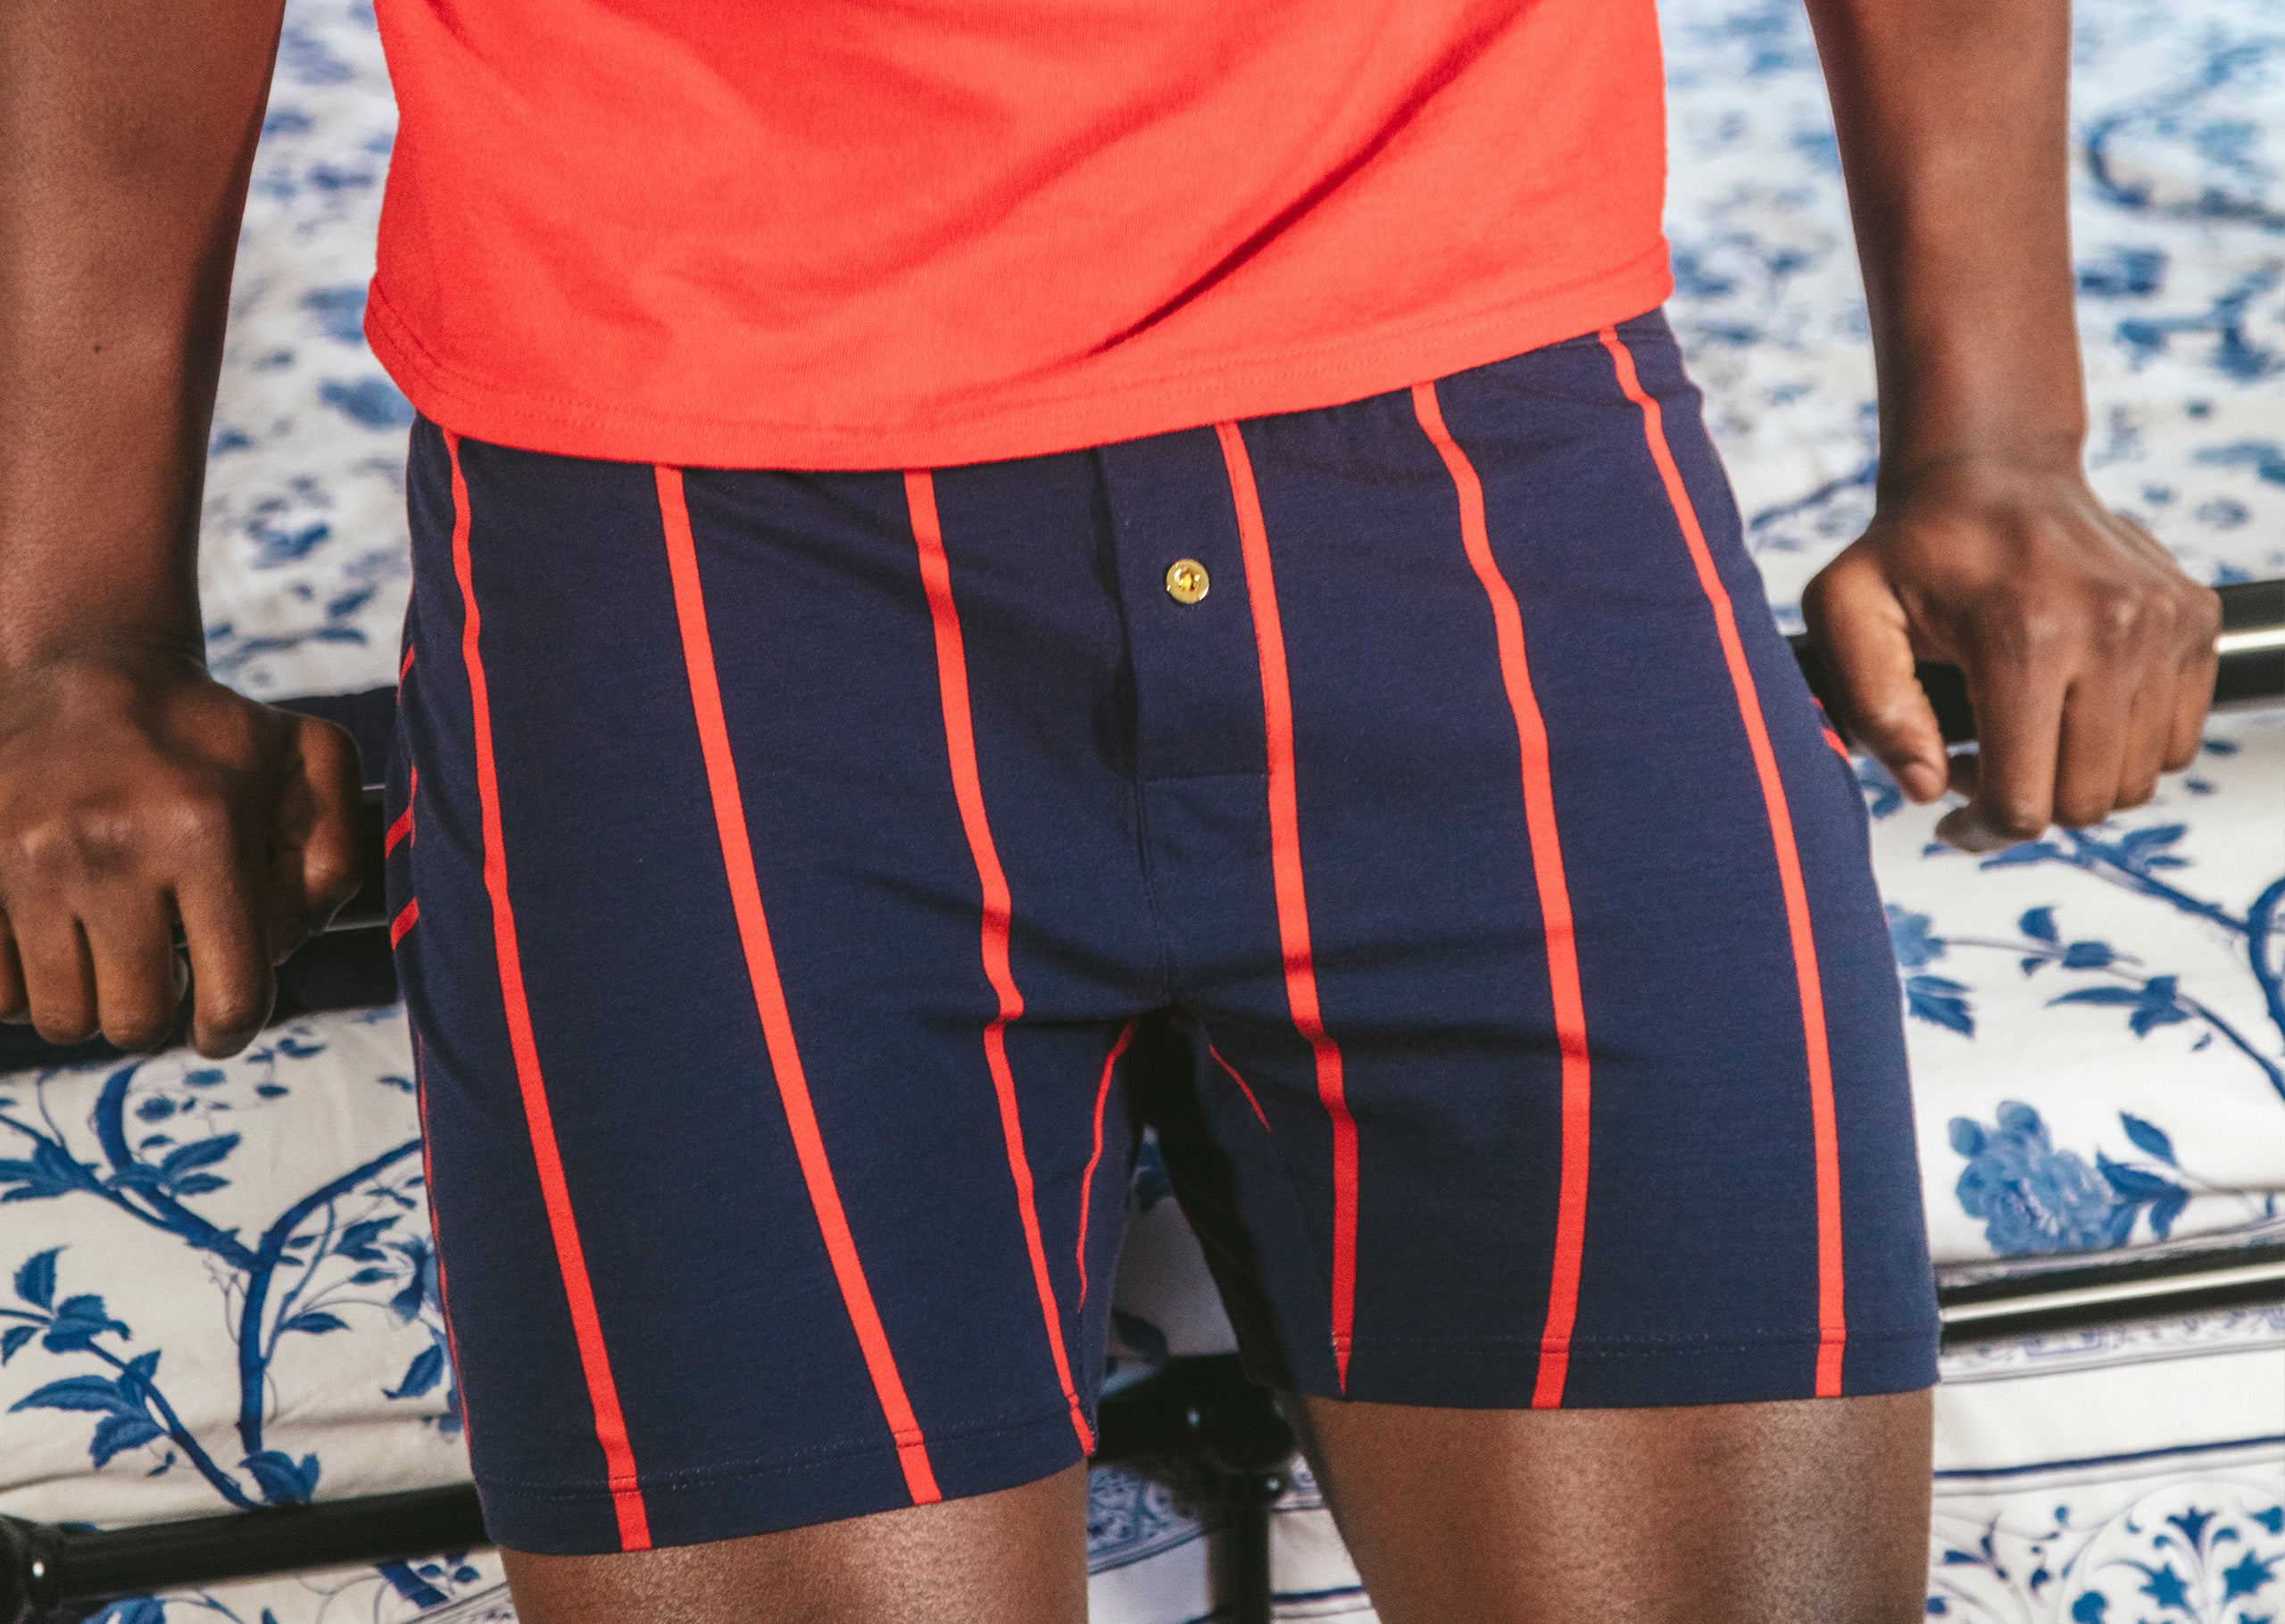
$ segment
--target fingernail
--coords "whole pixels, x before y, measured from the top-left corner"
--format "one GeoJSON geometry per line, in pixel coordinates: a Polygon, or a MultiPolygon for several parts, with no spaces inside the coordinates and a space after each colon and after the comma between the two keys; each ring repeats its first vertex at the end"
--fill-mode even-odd
{"type": "Polygon", "coordinates": [[[1909,796],[1916,801],[1932,801],[1943,792],[1946,783],[1944,774],[1923,763],[1915,763],[1904,769],[1901,777],[1903,786],[1909,796]]]}

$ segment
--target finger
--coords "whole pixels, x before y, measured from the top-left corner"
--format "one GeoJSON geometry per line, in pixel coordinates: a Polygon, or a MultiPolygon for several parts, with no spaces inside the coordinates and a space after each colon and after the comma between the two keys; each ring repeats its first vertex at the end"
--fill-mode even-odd
{"type": "Polygon", "coordinates": [[[315,717],[301,717],[296,742],[309,803],[306,824],[298,828],[299,883],[306,931],[320,931],[357,891],[360,880],[356,836],[361,791],[360,763],[354,742],[343,729],[315,717]]]}
{"type": "Polygon", "coordinates": [[[1926,802],[1943,793],[1947,776],[1946,751],[1940,725],[1915,674],[1915,662],[1905,609],[1874,566],[1846,558],[1822,573],[1804,596],[1804,613],[1813,643],[1840,682],[1848,727],[1915,801],[1926,802]]]}
{"type": "Polygon", "coordinates": [[[2211,705],[2219,663],[2211,636],[2206,638],[2204,646],[2191,655],[2175,688],[2164,768],[2176,772],[2190,766],[2198,752],[2211,705]]]}
{"type": "Polygon", "coordinates": [[[180,993],[166,911],[157,895],[145,891],[119,893],[82,914],[82,926],[93,969],[98,1023],[106,1040],[121,1050],[135,1053],[164,1046],[175,1026],[180,993]]]}
{"type": "Polygon", "coordinates": [[[2133,686],[2115,806],[2123,809],[2142,806],[2153,798],[2171,740],[2175,696],[2181,677],[2168,650],[2147,667],[2147,675],[2133,686]]]}
{"type": "Polygon", "coordinates": [[[276,991],[266,930],[246,882],[247,867],[242,856],[231,854],[228,860],[202,865],[195,876],[179,882],[175,894],[190,960],[194,1004],[192,1041],[200,1053],[211,1058],[223,1058],[245,1048],[267,1020],[276,991]]]}
{"type": "Polygon", "coordinates": [[[2134,666],[2114,666],[2081,675],[2070,684],[2064,705],[2053,801],[2053,820],[2070,828],[2100,824],[2117,806],[2128,757],[2131,711],[2134,702],[2134,666]]]}
{"type": "Polygon", "coordinates": [[[23,968],[30,1023],[43,1040],[58,1045],[77,1044],[93,1036],[96,1029],[96,1006],[93,976],[85,941],[75,918],[60,913],[44,912],[34,918],[16,918],[17,945],[23,968]]]}
{"type": "Polygon", "coordinates": [[[29,1021],[29,1010],[25,994],[23,975],[12,931],[4,914],[0,916],[0,1023],[21,1024],[29,1021]]]}
{"type": "Polygon", "coordinates": [[[1973,800],[1940,820],[1936,833],[1949,843],[1970,851],[1997,850],[2036,837],[2047,826],[2052,814],[2065,684],[2063,677],[2038,659],[2018,656],[2001,662],[1979,654],[1969,659],[1966,672],[1979,738],[1973,800]]]}

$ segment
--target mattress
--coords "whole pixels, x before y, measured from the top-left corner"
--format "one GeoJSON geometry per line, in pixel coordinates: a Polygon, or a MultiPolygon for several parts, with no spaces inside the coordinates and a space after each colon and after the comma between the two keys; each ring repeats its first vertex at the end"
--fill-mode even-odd
{"type": "MultiPolygon", "coordinates": [[[[402,1013],[379,1008],[303,1017],[220,1065],[179,1054],[0,1077],[0,1512],[49,1520],[139,1521],[459,1480],[466,1468],[436,1304],[402,1013]]],[[[1931,1230],[1944,1270],[1963,1280],[2093,1254],[2240,1245],[2285,1231],[2285,949],[2274,923],[2285,889],[2285,716],[2217,717],[2198,763],[2148,807],[2094,830],[1977,859],[1946,850],[1874,766],[1859,767],[1908,1007],[1931,1230]]],[[[2086,0],[2076,24],[2073,214],[2098,487],[2211,581],[2285,576],[2285,39],[2264,0],[2086,0]]],[[[357,331],[394,118],[370,12],[360,0],[292,0],[244,234],[206,500],[202,578],[214,670],[257,697],[353,692],[387,684],[408,580],[401,483],[410,408],[373,363],[357,331]]],[[[2260,1618],[2280,1595],[2285,1323],[2252,1310],[1956,1350],[1945,1362],[1931,1614],[1982,1619],[2260,1618]]],[[[1788,0],[1674,0],[1664,9],[1674,151],[1670,220],[1679,287],[1672,308],[1782,622],[1797,626],[1799,588],[1869,513],[1874,435],[1870,363],[1832,143],[1806,24],[1788,0]]],[[[248,1620],[508,1619],[496,1559],[481,1554],[122,1603],[120,1624],[162,1624],[212,1610],[248,1620]]],[[[1108,1468],[1093,1475],[1089,1537],[1098,1619],[1166,1624],[1206,1612],[1203,1529],[1171,1489],[1108,1468]]],[[[1146,1153],[1118,1285],[1116,1379],[1230,1340],[1194,1247],[1146,1153]]],[[[1274,1524],[1281,1617],[1354,1616],[1368,1611],[1305,1472],[1274,1524]]]]}

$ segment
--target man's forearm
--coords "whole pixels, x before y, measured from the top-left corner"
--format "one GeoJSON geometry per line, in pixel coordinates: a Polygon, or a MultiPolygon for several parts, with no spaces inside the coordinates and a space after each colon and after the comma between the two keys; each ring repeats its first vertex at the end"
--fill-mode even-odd
{"type": "Polygon", "coordinates": [[[2067,213],[2069,0],[1808,0],[1831,91],[1866,288],[1880,376],[1882,482],[1965,454],[2076,468],[2086,421],[2074,319],[2067,213]]]}
{"type": "Polygon", "coordinates": [[[199,656],[195,544],[205,447],[226,316],[231,261],[278,28],[279,0],[180,6],[137,0],[12,0],[0,13],[0,675],[88,644],[145,645],[199,656]]]}

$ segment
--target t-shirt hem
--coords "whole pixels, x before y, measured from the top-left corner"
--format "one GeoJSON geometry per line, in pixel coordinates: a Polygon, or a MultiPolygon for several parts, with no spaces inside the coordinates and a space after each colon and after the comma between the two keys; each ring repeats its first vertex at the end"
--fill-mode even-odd
{"type": "Polygon", "coordinates": [[[1034,394],[993,406],[949,408],[933,419],[876,425],[825,426],[669,414],[536,397],[455,374],[392,308],[378,281],[369,298],[365,326],[371,350],[418,410],[451,432],[488,443],[565,456],[686,467],[865,470],[945,467],[1056,453],[1234,420],[1340,405],[1446,376],[1595,331],[1661,305],[1674,288],[1666,245],[1664,239],[1611,271],[1550,293],[1438,321],[1386,328],[1361,336],[1052,398],[1034,394]]]}

